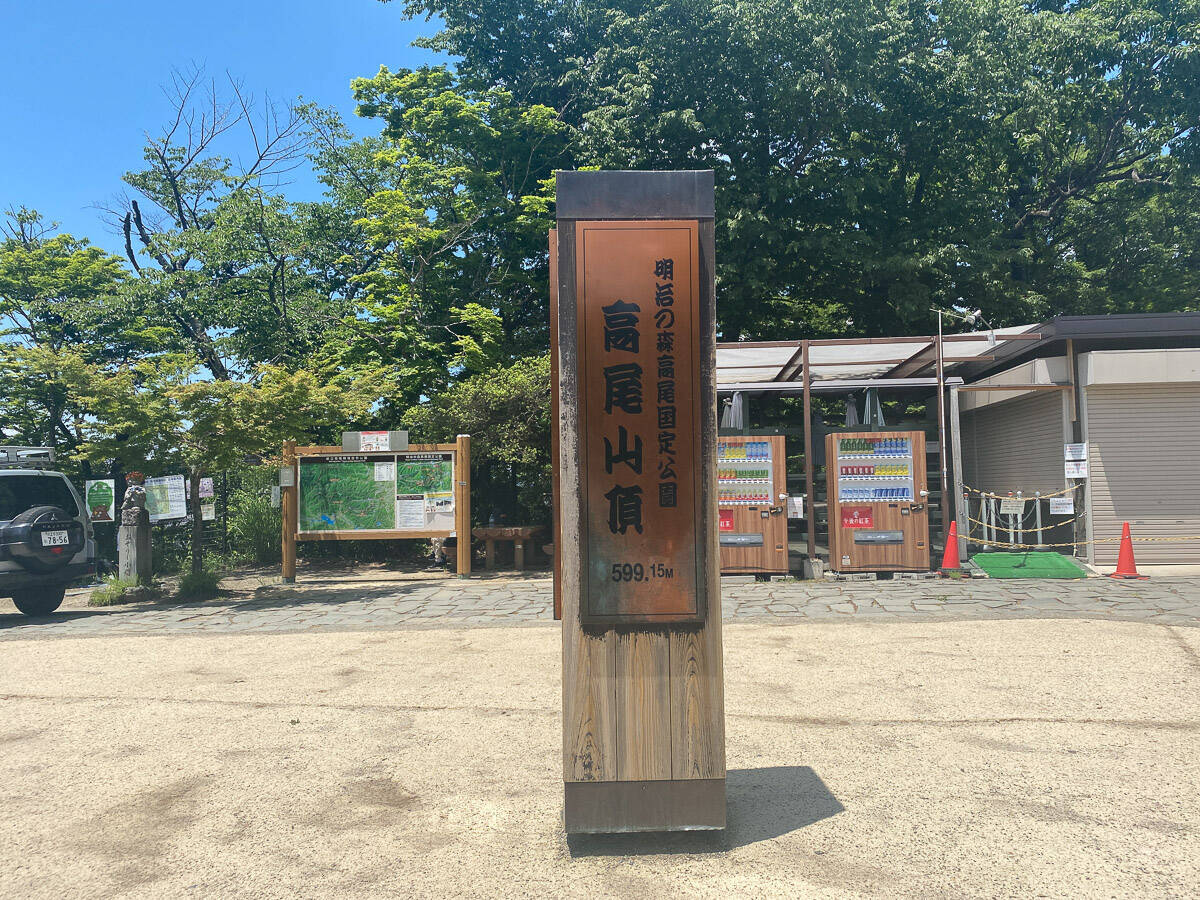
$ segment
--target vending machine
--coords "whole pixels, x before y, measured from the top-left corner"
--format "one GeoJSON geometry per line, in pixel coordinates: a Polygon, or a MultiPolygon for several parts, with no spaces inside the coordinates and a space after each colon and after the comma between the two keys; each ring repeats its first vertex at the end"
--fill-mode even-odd
{"type": "Polygon", "coordinates": [[[925,437],[921,431],[843,432],[826,436],[826,459],[829,517],[830,569],[842,572],[893,571],[929,571],[930,561],[926,474],[925,437]]]}
{"type": "Polygon", "coordinates": [[[719,533],[721,572],[725,574],[788,574],[786,467],[784,436],[724,436],[718,438],[718,481],[719,533]]]}

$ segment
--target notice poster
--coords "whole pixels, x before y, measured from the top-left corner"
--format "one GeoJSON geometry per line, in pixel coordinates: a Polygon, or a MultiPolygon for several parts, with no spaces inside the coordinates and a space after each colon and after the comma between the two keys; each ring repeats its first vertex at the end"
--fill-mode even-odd
{"type": "Polygon", "coordinates": [[[145,482],[146,498],[146,506],[151,524],[167,520],[186,518],[187,508],[186,479],[181,475],[166,476],[147,478],[145,482]]]}
{"type": "Polygon", "coordinates": [[[1084,479],[1088,478],[1088,463],[1086,459],[1084,460],[1068,460],[1064,462],[1065,477],[1069,479],[1084,479]]]}
{"type": "Polygon", "coordinates": [[[389,431],[364,431],[360,433],[360,442],[359,447],[360,451],[387,451],[391,449],[390,444],[389,431]]]}
{"type": "Polygon", "coordinates": [[[1025,505],[1025,498],[1008,497],[1001,499],[999,509],[1000,514],[1009,515],[1019,515],[1023,514],[1025,505]]]}
{"type": "Polygon", "coordinates": [[[1049,499],[1049,513],[1052,515],[1074,515],[1074,501],[1072,496],[1065,496],[1063,497],[1054,497],[1049,499]]]}
{"type": "Polygon", "coordinates": [[[214,521],[216,518],[215,503],[207,503],[201,505],[201,516],[203,521],[214,521]]]}
{"type": "MultiPolygon", "coordinates": [[[[201,499],[211,498],[215,498],[214,481],[212,477],[202,477],[199,482],[199,495],[201,499]]],[[[190,479],[185,479],[185,499],[191,500],[191,486],[190,479]]]]}
{"type": "Polygon", "coordinates": [[[96,480],[85,482],[85,501],[90,521],[95,522],[115,522],[115,480],[96,480]]]}
{"type": "Polygon", "coordinates": [[[1086,442],[1084,443],[1069,443],[1064,445],[1064,460],[1077,461],[1086,461],[1088,458],[1088,446],[1086,442]]]}
{"type": "Polygon", "coordinates": [[[400,530],[424,530],[426,526],[426,514],[425,497],[421,494],[396,495],[396,527],[400,530]]]}

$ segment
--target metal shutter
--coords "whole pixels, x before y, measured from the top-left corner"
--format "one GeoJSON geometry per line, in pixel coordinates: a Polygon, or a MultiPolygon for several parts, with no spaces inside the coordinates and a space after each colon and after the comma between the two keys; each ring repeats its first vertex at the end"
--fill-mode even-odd
{"type": "Polygon", "coordinates": [[[1064,421],[1064,391],[1043,391],[1019,398],[990,405],[962,415],[961,424],[963,472],[963,482],[977,489],[1002,493],[1021,490],[1026,496],[1038,491],[1045,493],[1058,491],[1066,486],[1063,467],[1064,421]]]}
{"type": "MultiPolygon", "coordinates": [[[[1200,540],[1175,543],[1138,543],[1138,538],[1195,535],[1200,534],[1200,384],[1141,384],[1087,387],[1086,398],[1093,537],[1119,537],[1123,521],[1130,522],[1138,564],[1200,564],[1200,540]]],[[[1095,544],[1095,564],[1102,566],[1116,565],[1118,543],[1095,544]]]]}

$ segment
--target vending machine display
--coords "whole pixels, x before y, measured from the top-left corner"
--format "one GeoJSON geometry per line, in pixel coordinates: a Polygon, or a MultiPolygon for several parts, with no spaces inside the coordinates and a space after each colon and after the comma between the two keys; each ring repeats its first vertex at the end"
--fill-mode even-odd
{"type": "Polygon", "coordinates": [[[831,434],[826,437],[827,480],[829,504],[830,568],[836,571],[916,571],[929,569],[928,524],[924,433],[904,432],[831,434]]]}
{"type": "Polygon", "coordinates": [[[718,438],[717,485],[721,571],[727,574],[784,574],[788,572],[785,451],[783,436],[730,436],[718,438]]]}

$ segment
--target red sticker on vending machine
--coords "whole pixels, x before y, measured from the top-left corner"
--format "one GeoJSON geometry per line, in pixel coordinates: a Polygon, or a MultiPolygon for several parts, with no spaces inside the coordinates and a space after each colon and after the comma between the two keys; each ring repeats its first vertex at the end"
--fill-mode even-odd
{"type": "Polygon", "coordinates": [[[724,532],[732,532],[734,529],[734,515],[733,510],[725,509],[719,510],[719,531],[724,532]]]}
{"type": "Polygon", "coordinates": [[[841,508],[841,528],[873,528],[873,509],[869,506],[850,506],[841,508]]]}

